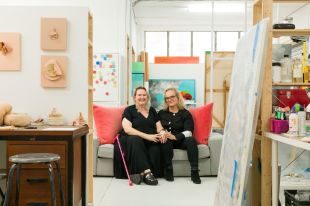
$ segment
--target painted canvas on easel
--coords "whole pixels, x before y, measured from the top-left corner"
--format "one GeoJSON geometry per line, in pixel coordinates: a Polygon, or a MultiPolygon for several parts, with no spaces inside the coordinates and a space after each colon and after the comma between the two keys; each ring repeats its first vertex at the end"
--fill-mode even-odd
{"type": "Polygon", "coordinates": [[[94,86],[93,93],[93,101],[102,101],[111,102],[118,101],[119,99],[119,55],[117,54],[95,54],[93,57],[93,88],[94,86]]]}
{"type": "Polygon", "coordinates": [[[218,177],[217,188],[214,206],[241,206],[245,205],[247,195],[247,191],[246,187],[248,174],[254,141],[262,90],[262,86],[266,55],[267,41],[268,19],[264,19],[255,26],[250,29],[239,41],[235,55],[232,72],[230,92],[228,102],[228,107],[220,160],[218,177]]]}
{"type": "Polygon", "coordinates": [[[151,100],[151,104],[157,111],[161,109],[163,109],[164,103],[164,92],[166,88],[172,87],[177,88],[179,92],[180,92],[184,99],[193,101],[194,103],[196,100],[196,91],[195,80],[193,79],[178,79],[180,80],[173,79],[175,80],[167,79],[150,79],[149,82],[149,89],[151,100]]]}

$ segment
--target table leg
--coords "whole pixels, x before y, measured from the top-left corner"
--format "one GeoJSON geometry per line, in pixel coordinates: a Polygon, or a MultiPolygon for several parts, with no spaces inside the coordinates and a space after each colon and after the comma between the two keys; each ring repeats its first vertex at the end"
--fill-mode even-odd
{"type": "Polygon", "coordinates": [[[272,140],[272,206],[278,206],[278,142],[274,140],[272,140]]]}

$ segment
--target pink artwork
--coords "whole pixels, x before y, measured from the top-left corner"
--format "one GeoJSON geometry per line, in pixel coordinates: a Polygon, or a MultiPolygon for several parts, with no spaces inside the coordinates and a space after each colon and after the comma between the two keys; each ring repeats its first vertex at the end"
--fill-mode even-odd
{"type": "Polygon", "coordinates": [[[41,18],[41,49],[44,50],[66,50],[67,48],[67,22],[66,18],[41,18]]]}
{"type": "Polygon", "coordinates": [[[21,64],[20,38],[20,34],[18,33],[8,33],[0,32],[0,70],[7,71],[13,71],[20,70],[21,64]]]}
{"type": "Polygon", "coordinates": [[[41,86],[44,87],[66,87],[67,81],[67,68],[68,62],[67,57],[63,56],[41,56],[41,86]]]}

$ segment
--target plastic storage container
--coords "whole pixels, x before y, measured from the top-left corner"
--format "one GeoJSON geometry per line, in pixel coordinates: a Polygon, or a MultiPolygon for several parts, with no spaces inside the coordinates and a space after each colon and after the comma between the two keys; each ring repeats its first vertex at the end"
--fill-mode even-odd
{"type": "Polygon", "coordinates": [[[300,201],[295,198],[296,193],[297,195],[297,190],[286,190],[284,191],[285,199],[285,206],[310,206],[310,200],[308,201],[300,201]]]}
{"type": "Polygon", "coordinates": [[[287,120],[277,120],[272,118],[270,122],[271,129],[271,133],[272,132],[279,134],[288,132],[289,128],[289,121],[287,120]]]}
{"type": "Polygon", "coordinates": [[[279,62],[273,62],[272,65],[272,81],[275,83],[280,83],[281,81],[281,63],[279,62]]]}

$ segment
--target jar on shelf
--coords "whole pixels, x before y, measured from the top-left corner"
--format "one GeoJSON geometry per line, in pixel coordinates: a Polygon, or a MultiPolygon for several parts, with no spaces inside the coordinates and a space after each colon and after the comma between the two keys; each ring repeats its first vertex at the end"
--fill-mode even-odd
{"type": "Polygon", "coordinates": [[[277,83],[281,82],[281,63],[279,62],[273,62],[272,65],[272,81],[273,83],[277,83]]]}
{"type": "Polygon", "coordinates": [[[297,58],[293,60],[293,82],[296,83],[303,83],[303,76],[302,63],[300,59],[298,58],[297,58]]]}
{"type": "Polygon", "coordinates": [[[292,81],[292,69],[291,58],[290,60],[289,55],[285,54],[283,58],[282,58],[280,62],[281,64],[281,82],[287,83],[291,83],[292,81]]]}

